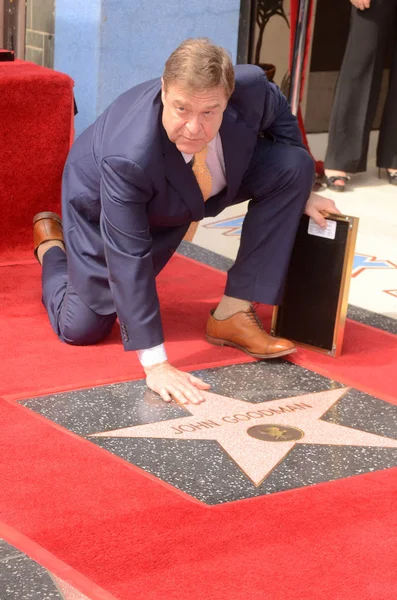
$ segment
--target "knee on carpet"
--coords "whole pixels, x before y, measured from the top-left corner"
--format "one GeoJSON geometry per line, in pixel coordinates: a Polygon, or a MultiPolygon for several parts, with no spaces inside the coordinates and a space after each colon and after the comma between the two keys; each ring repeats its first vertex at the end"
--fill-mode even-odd
{"type": "Polygon", "coordinates": [[[87,319],[83,322],[76,321],[72,324],[65,325],[59,335],[60,339],[65,343],[70,345],[81,346],[94,345],[102,341],[109,336],[116,318],[111,315],[95,315],[92,319],[87,319]]]}

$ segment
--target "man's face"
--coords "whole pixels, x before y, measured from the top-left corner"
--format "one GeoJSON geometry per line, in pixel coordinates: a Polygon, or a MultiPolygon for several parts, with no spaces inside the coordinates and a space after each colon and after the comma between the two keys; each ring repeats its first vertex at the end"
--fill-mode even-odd
{"type": "Polygon", "coordinates": [[[190,92],[175,84],[165,89],[163,83],[162,90],[163,113],[162,122],[169,139],[176,144],[178,150],[187,154],[193,154],[202,150],[216,135],[221,125],[224,111],[227,105],[227,99],[224,88],[220,86],[216,88],[198,92],[190,92]]]}

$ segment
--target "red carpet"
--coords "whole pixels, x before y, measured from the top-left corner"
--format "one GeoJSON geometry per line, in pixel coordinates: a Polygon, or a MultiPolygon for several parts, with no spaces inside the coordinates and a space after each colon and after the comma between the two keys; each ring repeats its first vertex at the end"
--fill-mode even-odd
{"type": "MultiPolygon", "coordinates": [[[[0,455],[9,457],[1,464],[0,517],[9,527],[0,528],[0,535],[41,561],[43,565],[88,594],[86,578],[118,599],[166,600],[249,600],[284,600],[289,597],[300,600],[394,600],[397,596],[397,469],[379,472],[259,498],[209,508],[188,498],[103,450],[52,424],[24,408],[0,400],[0,421],[7,424],[0,439],[0,455]],[[11,526],[35,544],[13,534],[11,526]],[[40,553],[37,544],[47,551],[40,553]]],[[[90,598],[103,598],[96,587],[90,598]]]]}
{"type": "Polygon", "coordinates": [[[385,400],[397,405],[397,336],[354,321],[348,320],[346,324],[345,339],[342,356],[336,359],[308,350],[299,349],[298,353],[291,356],[291,361],[306,368],[385,400]]]}
{"type": "MultiPolygon", "coordinates": [[[[0,421],[3,425],[0,443],[1,468],[0,507],[0,535],[92,599],[197,600],[261,600],[267,598],[282,600],[291,596],[296,600],[396,600],[397,590],[397,512],[397,468],[215,507],[205,506],[103,450],[16,404],[0,399],[0,421]]],[[[40,268],[34,263],[0,267],[5,301],[1,311],[3,342],[8,352],[2,363],[1,383],[9,399],[57,390],[140,377],[141,373],[132,353],[124,353],[117,330],[109,341],[97,347],[75,348],[61,344],[51,331],[40,298],[40,268]]],[[[208,311],[222,292],[226,275],[177,255],[160,277],[159,286],[170,358],[182,368],[191,368],[240,362],[246,358],[233,350],[212,348],[203,341],[202,333],[208,311]],[[186,275],[194,284],[196,302],[192,302],[186,275]]],[[[396,403],[397,337],[357,323],[348,322],[344,355],[336,360],[308,351],[299,351],[294,362],[396,403]]],[[[269,320],[270,310],[264,306],[263,316],[269,320]]]]}
{"type": "MultiPolygon", "coordinates": [[[[3,346],[7,353],[1,364],[0,395],[16,399],[58,391],[81,388],[143,377],[143,372],[134,353],[123,352],[118,325],[115,326],[112,336],[102,344],[91,347],[72,347],[61,343],[51,329],[45,310],[41,303],[40,266],[33,260],[31,263],[0,267],[0,286],[3,290],[0,318],[3,346]]],[[[175,256],[159,278],[158,285],[169,358],[177,366],[187,370],[251,361],[249,357],[236,350],[211,346],[204,339],[205,325],[210,308],[214,306],[223,293],[226,274],[181,256],[175,256]],[[194,281],[194,296],[189,283],[194,281]]],[[[396,402],[397,336],[354,322],[348,322],[343,355],[336,360],[311,351],[301,350],[291,358],[296,363],[389,401],[396,402]]],[[[261,313],[266,325],[269,326],[271,309],[263,306],[261,313]]]]}
{"type": "MultiPolygon", "coordinates": [[[[199,503],[122,460],[16,404],[16,399],[58,391],[138,378],[143,375],[134,353],[124,353],[117,328],[109,341],[95,347],[75,348],[60,343],[51,329],[40,301],[40,267],[33,261],[22,260],[30,250],[32,214],[43,209],[58,210],[61,169],[69,145],[72,83],[67,77],[25,63],[0,64],[0,114],[11,115],[0,148],[8,166],[0,181],[0,221],[3,227],[0,241],[1,341],[0,391],[8,400],[0,399],[0,521],[0,535],[93,600],[287,600],[394,600],[397,596],[397,468],[258,498],[211,507],[199,503]]],[[[219,349],[204,342],[203,333],[208,312],[223,293],[225,274],[176,255],[158,280],[169,357],[176,366],[190,370],[251,360],[233,349],[219,349]]],[[[348,322],[344,355],[336,360],[302,349],[293,359],[296,363],[396,404],[397,337],[359,324],[348,322]]],[[[264,306],[261,314],[268,326],[271,311],[264,306]]]]}
{"type": "MultiPolygon", "coordinates": [[[[144,374],[134,352],[124,352],[118,325],[115,325],[112,336],[101,345],[86,347],[69,346],[60,342],[50,326],[46,312],[41,302],[41,267],[35,263],[0,267],[0,288],[3,289],[0,322],[3,343],[7,353],[0,366],[0,395],[16,398],[21,398],[63,390],[68,390],[125,380],[142,378],[144,374]]],[[[233,349],[224,349],[209,345],[204,339],[205,324],[210,310],[222,294],[222,288],[225,278],[223,274],[189,259],[176,256],[160,276],[158,283],[168,353],[171,361],[177,366],[191,370],[197,368],[223,365],[249,361],[249,357],[233,349]],[[190,277],[194,284],[194,299],[192,302],[192,289],[187,283],[190,277]]]]}

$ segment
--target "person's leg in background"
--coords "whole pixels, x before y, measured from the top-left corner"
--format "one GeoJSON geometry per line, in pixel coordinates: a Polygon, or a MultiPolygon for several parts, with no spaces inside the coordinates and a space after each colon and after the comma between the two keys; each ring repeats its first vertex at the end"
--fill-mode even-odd
{"type": "Polygon", "coordinates": [[[390,4],[394,8],[394,12],[390,16],[390,20],[393,24],[393,28],[395,40],[393,57],[390,71],[389,86],[380,128],[377,152],[377,167],[384,168],[389,172],[388,178],[390,183],[397,185],[397,0],[390,0],[390,4]]]}
{"type": "Polygon", "coordinates": [[[227,342],[258,358],[269,358],[286,354],[296,350],[290,341],[273,338],[260,329],[251,306],[252,301],[275,306],[280,301],[299,222],[312,188],[314,177],[314,163],[307,151],[302,148],[285,144],[279,144],[265,138],[259,139],[255,153],[238,194],[238,202],[251,198],[243,224],[239,251],[234,265],[229,271],[224,297],[207,323],[207,339],[213,343],[227,342]],[[248,346],[244,341],[244,335],[251,339],[248,346]],[[228,308],[232,313],[234,306],[235,314],[228,314],[228,308]]]}
{"type": "Polygon", "coordinates": [[[397,0],[372,0],[370,8],[362,11],[354,7],[352,9],[349,37],[335,93],[329,129],[328,147],[325,159],[325,172],[327,179],[337,177],[328,181],[331,188],[342,192],[347,180],[342,178],[349,173],[358,173],[366,170],[369,137],[379,99],[385,52],[388,38],[392,28],[391,16],[397,0]]]}

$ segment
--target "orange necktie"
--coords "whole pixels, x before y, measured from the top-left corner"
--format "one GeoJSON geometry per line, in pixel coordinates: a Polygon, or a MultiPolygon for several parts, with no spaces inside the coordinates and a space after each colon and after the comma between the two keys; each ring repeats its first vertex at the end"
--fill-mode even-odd
{"type": "MultiPolygon", "coordinates": [[[[192,170],[195,176],[203,197],[205,203],[211,195],[212,187],[212,178],[211,173],[206,164],[206,158],[208,150],[206,145],[202,150],[194,155],[192,170]]],[[[198,222],[193,222],[190,226],[186,234],[184,239],[188,241],[192,241],[198,227],[198,222]]]]}
{"type": "Polygon", "coordinates": [[[208,149],[206,145],[202,150],[194,155],[194,157],[192,169],[197,181],[203,196],[204,202],[207,201],[211,194],[212,186],[212,178],[211,173],[209,169],[206,164],[206,160],[208,149]]]}

